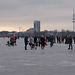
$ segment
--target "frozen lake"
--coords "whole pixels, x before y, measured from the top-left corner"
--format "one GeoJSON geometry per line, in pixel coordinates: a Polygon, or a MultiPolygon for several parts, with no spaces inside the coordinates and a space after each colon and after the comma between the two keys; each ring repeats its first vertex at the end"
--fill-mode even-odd
{"type": "MultiPolygon", "coordinates": [[[[5,45],[6,43],[9,39],[7,38],[3,39],[5,38],[0,38],[0,75],[75,75],[75,51],[73,50],[68,50],[68,45],[63,43],[59,44],[55,43],[57,44],[53,44],[55,45],[51,48],[49,45],[44,48],[46,49],[41,49],[39,46],[36,51],[34,48],[32,51],[28,45],[28,50],[24,50],[24,39],[21,39],[21,37],[18,41],[17,39],[17,46],[11,46],[9,47],[5,45]]],[[[74,49],[75,48],[75,44],[73,44],[74,49]]]]}

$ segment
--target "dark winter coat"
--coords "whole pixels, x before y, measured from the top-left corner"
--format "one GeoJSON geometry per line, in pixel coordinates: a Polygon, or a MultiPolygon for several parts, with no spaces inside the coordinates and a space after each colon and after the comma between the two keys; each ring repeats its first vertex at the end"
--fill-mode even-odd
{"type": "Polygon", "coordinates": [[[24,39],[25,45],[29,44],[28,43],[28,38],[26,36],[24,39]]]}
{"type": "Polygon", "coordinates": [[[44,46],[45,44],[45,38],[43,37],[41,37],[41,45],[44,46]]]}
{"type": "Polygon", "coordinates": [[[37,37],[34,37],[34,43],[37,43],[37,37]]]}
{"type": "Polygon", "coordinates": [[[53,42],[53,36],[50,36],[49,38],[49,42],[53,42]]]}
{"type": "Polygon", "coordinates": [[[72,43],[72,37],[69,37],[68,40],[69,43],[72,43]]]}

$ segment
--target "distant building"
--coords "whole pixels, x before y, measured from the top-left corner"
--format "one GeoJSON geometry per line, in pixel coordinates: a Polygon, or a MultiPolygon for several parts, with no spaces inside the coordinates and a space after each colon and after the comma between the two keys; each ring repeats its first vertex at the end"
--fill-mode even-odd
{"type": "Polygon", "coordinates": [[[26,31],[29,33],[34,33],[36,30],[33,28],[31,28],[26,31]]]}
{"type": "Polygon", "coordinates": [[[34,21],[34,29],[37,31],[35,32],[40,32],[40,21],[34,21]]]}

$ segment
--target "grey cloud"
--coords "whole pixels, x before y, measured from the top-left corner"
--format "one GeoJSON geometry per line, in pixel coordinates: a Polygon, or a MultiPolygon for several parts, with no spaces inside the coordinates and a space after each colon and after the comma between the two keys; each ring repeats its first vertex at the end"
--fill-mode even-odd
{"type": "Polygon", "coordinates": [[[30,23],[36,19],[42,21],[44,23],[53,23],[51,22],[56,23],[60,21],[61,22],[65,21],[63,22],[67,21],[65,22],[71,21],[72,15],[72,10],[75,6],[74,2],[75,4],[75,1],[73,0],[0,0],[0,22],[4,22],[19,23],[28,23],[26,22],[30,23]]]}

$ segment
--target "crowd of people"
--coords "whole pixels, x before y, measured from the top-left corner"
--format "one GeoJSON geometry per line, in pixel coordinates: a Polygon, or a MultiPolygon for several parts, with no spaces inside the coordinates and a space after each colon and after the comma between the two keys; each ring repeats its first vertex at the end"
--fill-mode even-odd
{"type": "MultiPolygon", "coordinates": [[[[37,49],[38,46],[42,48],[40,49],[44,49],[45,47],[46,45],[47,47],[47,42],[49,42],[51,48],[53,46],[54,44],[55,43],[60,43],[58,44],[62,43],[69,44],[68,47],[69,45],[68,49],[73,49],[73,44],[72,46],[73,41],[72,43],[73,40],[75,45],[75,37],[70,36],[72,35],[67,36],[63,37],[65,36],[59,36],[55,37],[52,35],[51,35],[47,37],[44,37],[43,35],[40,37],[36,37],[38,36],[32,37],[25,36],[24,39],[25,46],[25,50],[27,50],[27,45],[29,45],[32,51],[32,49],[37,49]]],[[[15,46],[13,45],[17,46],[16,41],[18,37],[12,35],[10,38],[10,40],[9,42],[8,40],[6,45],[11,46],[15,46]]]]}
{"type": "Polygon", "coordinates": [[[31,50],[35,48],[36,50],[38,45],[40,48],[40,43],[41,45],[41,49],[44,49],[45,45],[45,39],[43,35],[42,36],[41,38],[37,38],[36,36],[34,37],[30,37],[28,41],[28,39],[27,35],[24,39],[25,45],[25,50],[27,50],[27,48],[28,42],[31,48],[31,50]]]}
{"type": "Polygon", "coordinates": [[[29,40],[27,36],[26,35],[24,39],[25,45],[25,50],[27,50],[27,45],[29,44],[31,48],[31,51],[34,47],[36,50],[38,45],[40,47],[41,45],[41,49],[45,49],[43,48],[48,44],[45,42],[49,42],[50,43],[50,47],[52,47],[54,43],[60,43],[58,44],[62,43],[69,44],[68,50],[69,49],[73,50],[71,49],[73,49],[72,43],[74,43],[72,42],[74,38],[74,42],[75,44],[75,37],[70,36],[72,35],[67,36],[63,37],[65,36],[60,37],[60,36],[55,37],[52,35],[48,36],[50,37],[44,37],[43,35],[40,37],[36,37],[38,36],[33,37],[29,37],[29,40]]]}
{"type": "Polygon", "coordinates": [[[10,38],[10,40],[9,42],[8,40],[6,45],[11,46],[15,46],[13,45],[17,46],[16,41],[17,39],[18,38],[12,35],[10,38]]]}

